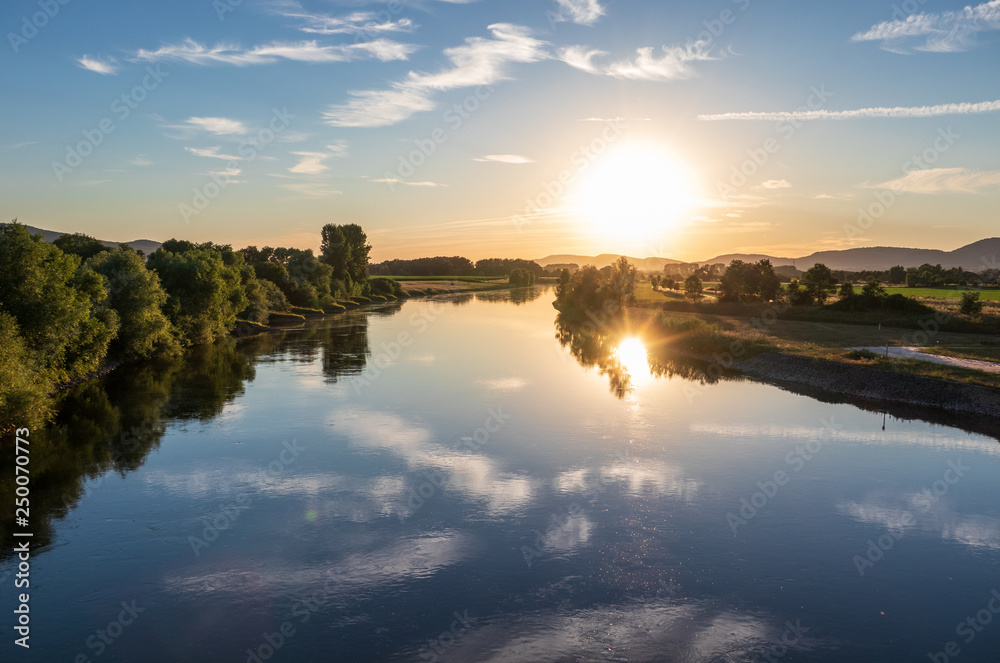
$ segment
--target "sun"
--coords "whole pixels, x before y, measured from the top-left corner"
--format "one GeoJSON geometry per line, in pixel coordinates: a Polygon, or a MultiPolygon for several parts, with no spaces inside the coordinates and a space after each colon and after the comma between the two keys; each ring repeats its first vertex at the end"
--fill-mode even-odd
{"type": "Polygon", "coordinates": [[[574,202],[579,215],[590,223],[597,234],[633,241],[654,240],[673,230],[694,208],[697,200],[696,185],[690,170],[666,149],[652,143],[632,144],[613,147],[590,167],[575,191],[574,202]]]}

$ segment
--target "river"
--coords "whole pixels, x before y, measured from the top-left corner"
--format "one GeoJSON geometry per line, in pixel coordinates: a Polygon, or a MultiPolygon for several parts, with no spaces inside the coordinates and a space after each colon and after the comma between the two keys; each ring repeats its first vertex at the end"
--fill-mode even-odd
{"type": "MultiPolygon", "coordinates": [[[[56,426],[31,432],[32,539],[29,590],[16,590],[12,513],[1,516],[6,550],[0,562],[2,661],[233,661],[550,661],[950,661],[995,661],[1000,647],[1000,458],[998,439],[926,421],[902,419],[737,378],[701,383],[685,367],[650,368],[640,341],[613,342],[613,368],[557,325],[549,289],[407,301],[308,323],[305,329],[197,349],[182,360],[127,366],[66,395],[56,426]],[[13,645],[19,591],[30,591],[30,651],[13,645]]],[[[5,471],[0,490],[5,506],[14,503],[12,474],[5,471]]]]}

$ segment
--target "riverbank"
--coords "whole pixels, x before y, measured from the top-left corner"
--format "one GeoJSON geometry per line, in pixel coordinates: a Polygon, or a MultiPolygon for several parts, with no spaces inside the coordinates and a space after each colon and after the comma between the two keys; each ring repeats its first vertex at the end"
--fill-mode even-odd
{"type": "Polygon", "coordinates": [[[911,374],[888,371],[878,368],[774,352],[764,352],[746,360],[734,363],[732,368],[745,375],[780,386],[791,385],[829,394],[861,399],[875,406],[891,403],[906,406],[937,409],[980,416],[1000,417],[1000,390],[979,385],[962,383],[911,374]]]}
{"type": "MultiPolygon", "coordinates": [[[[640,332],[648,348],[660,348],[708,363],[718,372],[731,371],[784,387],[791,386],[817,393],[863,401],[867,407],[878,409],[888,404],[1000,418],[1000,374],[976,370],[967,366],[943,365],[911,357],[888,356],[844,347],[855,335],[871,333],[852,325],[820,325],[791,321],[772,321],[762,329],[753,327],[744,321],[697,314],[656,311],[645,308],[628,308],[626,312],[626,327],[640,332]]],[[[906,330],[886,329],[882,332],[891,337],[906,330]]],[[[973,335],[953,334],[968,339],[973,335]]]]}

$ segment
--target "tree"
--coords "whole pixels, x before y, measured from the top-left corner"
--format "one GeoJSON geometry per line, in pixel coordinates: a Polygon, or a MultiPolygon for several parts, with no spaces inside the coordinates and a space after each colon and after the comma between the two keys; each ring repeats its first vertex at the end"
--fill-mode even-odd
{"type": "Polygon", "coordinates": [[[89,259],[84,265],[103,276],[107,293],[104,304],[116,312],[120,324],[117,335],[109,347],[114,354],[125,357],[149,357],[159,353],[173,354],[179,350],[173,326],[162,310],[167,301],[167,296],[156,273],[147,269],[143,260],[137,253],[126,245],[111,251],[104,251],[89,259]]]}
{"type": "Polygon", "coordinates": [[[16,426],[34,426],[43,423],[50,413],[50,403],[48,397],[54,386],[53,382],[43,369],[21,336],[15,318],[8,313],[0,312],[0,433],[16,426]]]}
{"type": "Polygon", "coordinates": [[[620,308],[633,299],[637,278],[637,270],[625,256],[620,256],[611,266],[610,274],[607,282],[611,297],[620,308]]]}
{"type": "Polygon", "coordinates": [[[812,298],[822,303],[826,300],[826,298],[836,290],[837,282],[832,272],[828,267],[821,263],[817,263],[807,271],[803,276],[801,282],[810,296],[812,298]]]}
{"type": "Polygon", "coordinates": [[[879,281],[875,279],[871,279],[862,287],[862,296],[876,298],[883,298],[888,296],[886,290],[879,281]]]}
{"type": "Polygon", "coordinates": [[[225,246],[217,246],[211,243],[199,245],[177,240],[169,240],[150,256],[147,262],[149,268],[156,271],[168,296],[165,313],[179,331],[183,342],[189,345],[212,342],[226,335],[235,324],[237,314],[248,307],[244,284],[253,274],[253,270],[245,271],[242,255],[225,246]]]}
{"type": "Polygon", "coordinates": [[[841,285],[838,293],[840,297],[849,297],[854,295],[854,288],[852,283],[846,282],[841,285]]]}
{"type": "Polygon", "coordinates": [[[658,288],[660,281],[660,275],[655,274],[650,277],[650,283],[654,291],[658,288]]]}
{"type": "Polygon", "coordinates": [[[65,253],[75,255],[84,260],[110,249],[100,241],[90,236],[80,233],[73,234],[65,234],[55,239],[52,243],[65,253]]]}
{"type": "Polygon", "coordinates": [[[342,283],[347,295],[359,294],[368,278],[368,269],[369,253],[372,247],[368,244],[366,235],[361,227],[356,224],[337,225],[327,224],[322,229],[321,234],[320,261],[332,267],[332,279],[342,283]]]}
{"type": "Polygon", "coordinates": [[[763,259],[756,263],[748,263],[738,260],[732,261],[720,279],[720,301],[743,302],[770,301],[778,297],[781,290],[781,285],[772,265],[768,259],[763,259]]]}
{"type": "Polygon", "coordinates": [[[16,223],[0,226],[0,308],[15,319],[26,349],[38,356],[40,369],[56,383],[82,375],[96,368],[103,359],[118,326],[116,313],[101,305],[107,296],[101,276],[88,269],[80,269],[80,257],[65,254],[56,246],[43,241],[40,235],[32,236],[24,225],[16,223]]]}
{"type": "Polygon", "coordinates": [[[894,266],[888,270],[886,279],[889,284],[901,284],[905,283],[907,270],[902,266],[894,266]]]}
{"type": "Polygon", "coordinates": [[[686,297],[692,301],[698,301],[703,298],[703,285],[701,279],[696,274],[692,274],[685,279],[683,283],[686,297]]]}
{"type": "Polygon", "coordinates": [[[520,287],[521,286],[530,286],[534,284],[535,275],[530,271],[518,267],[516,268],[512,269],[508,277],[509,284],[520,287]]]}
{"type": "Polygon", "coordinates": [[[798,279],[792,279],[787,286],[786,295],[788,301],[791,305],[798,306],[809,305],[813,303],[813,297],[807,289],[802,288],[798,279]]]}

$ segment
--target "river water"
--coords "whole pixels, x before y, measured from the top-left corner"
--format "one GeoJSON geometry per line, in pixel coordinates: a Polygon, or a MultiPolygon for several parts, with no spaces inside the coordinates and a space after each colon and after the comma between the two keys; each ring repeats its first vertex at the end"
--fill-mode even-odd
{"type": "MultiPolygon", "coordinates": [[[[302,330],[198,349],[182,360],[125,367],[66,396],[57,425],[31,433],[30,651],[13,645],[16,597],[11,513],[1,516],[6,549],[1,562],[2,661],[490,661],[928,661],[995,661],[1000,648],[1000,448],[997,439],[919,420],[907,421],[737,378],[701,383],[682,367],[651,373],[640,340],[612,341],[611,364],[579,345],[557,322],[550,289],[410,301],[310,323],[302,330]]],[[[0,490],[5,506],[14,503],[11,473],[5,471],[0,490]]]]}

